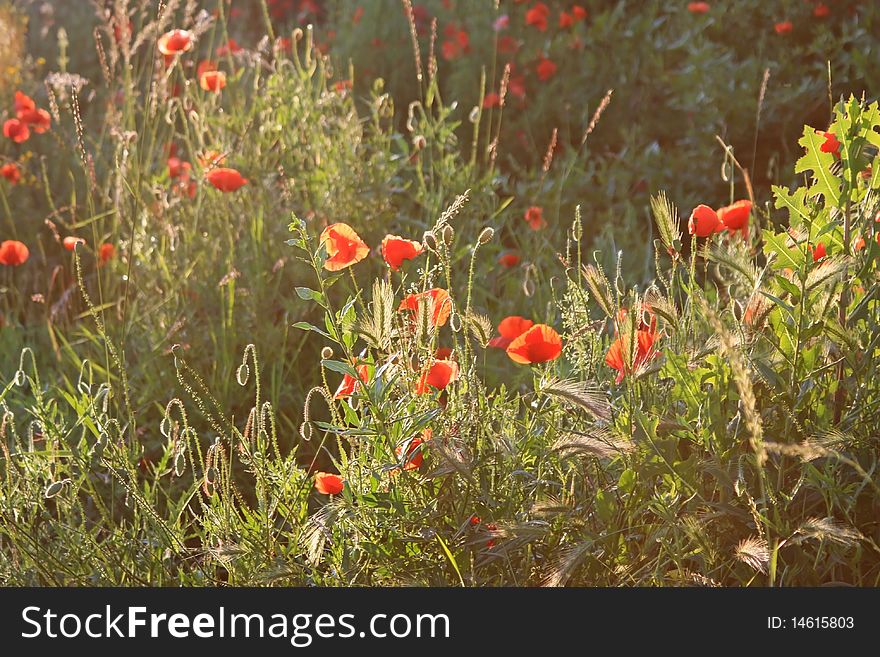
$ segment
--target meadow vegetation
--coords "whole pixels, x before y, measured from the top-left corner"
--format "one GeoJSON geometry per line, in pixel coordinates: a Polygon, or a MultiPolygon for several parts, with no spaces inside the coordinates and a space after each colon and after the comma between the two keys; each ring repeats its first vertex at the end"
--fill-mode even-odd
{"type": "Polygon", "coordinates": [[[880,382],[880,134],[878,6],[853,0],[713,3],[585,1],[581,2],[273,0],[116,1],[87,3],[0,3],[0,178],[0,582],[9,585],[757,586],[880,585],[880,382]]]}

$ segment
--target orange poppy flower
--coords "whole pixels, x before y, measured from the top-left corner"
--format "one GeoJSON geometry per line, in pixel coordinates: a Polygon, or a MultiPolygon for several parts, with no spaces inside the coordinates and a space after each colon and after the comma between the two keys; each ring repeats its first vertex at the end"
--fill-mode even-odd
{"type": "Polygon", "coordinates": [[[344,481],[340,475],[323,472],[316,472],[314,476],[314,486],[319,493],[329,495],[336,495],[342,492],[344,488],[344,481]]]}
{"type": "Polygon", "coordinates": [[[0,167],[0,175],[12,184],[16,184],[20,181],[21,173],[18,167],[15,163],[8,163],[0,167]]]}
{"type": "Polygon", "coordinates": [[[445,325],[451,313],[452,305],[451,299],[447,291],[441,288],[434,288],[425,292],[411,294],[404,298],[399,307],[398,311],[407,310],[411,311],[415,315],[418,310],[419,302],[432,303],[431,316],[430,320],[432,325],[437,327],[445,325]]]}
{"type": "Polygon", "coordinates": [[[460,372],[458,364],[454,361],[450,360],[435,360],[429,367],[424,370],[416,387],[416,395],[430,394],[432,388],[439,390],[443,390],[451,383],[458,379],[460,372]]]}
{"type": "Polygon", "coordinates": [[[540,81],[547,81],[555,75],[558,67],[552,60],[542,57],[537,66],[536,71],[540,81]]]}
{"type": "Polygon", "coordinates": [[[652,348],[656,339],[656,332],[649,330],[638,330],[636,336],[636,352],[635,357],[631,358],[629,353],[630,343],[626,336],[622,336],[615,339],[610,346],[605,358],[605,364],[619,372],[615,382],[620,383],[625,376],[635,371],[645,363],[656,357],[660,353],[652,348]]]}
{"type": "Polygon", "coordinates": [[[778,22],[774,25],[775,32],[779,35],[783,35],[791,33],[793,30],[793,23],[790,21],[784,21],[778,22]]]}
{"type": "Polygon", "coordinates": [[[515,362],[522,364],[533,364],[551,361],[556,359],[561,355],[562,343],[560,336],[552,327],[542,324],[536,324],[513,340],[507,349],[508,356],[515,362]]]}
{"type": "MultiPolygon", "coordinates": [[[[428,428],[423,431],[422,435],[411,440],[406,450],[405,462],[402,469],[409,471],[418,469],[422,465],[423,457],[424,444],[431,440],[432,436],[432,429],[428,428]]],[[[395,449],[395,454],[399,459],[404,458],[403,444],[395,449]]]]}
{"type": "Polygon", "coordinates": [[[381,246],[383,258],[393,271],[398,271],[404,260],[409,260],[413,259],[422,253],[424,249],[418,241],[409,240],[393,235],[388,234],[383,240],[381,246]]]}
{"type": "Polygon", "coordinates": [[[367,257],[370,249],[350,226],[344,223],[334,223],[324,229],[319,238],[319,242],[326,250],[328,256],[323,265],[327,271],[338,271],[353,265],[367,257]]]}
{"type": "Polygon", "coordinates": [[[812,256],[814,262],[818,262],[822,258],[826,257],[827,253],[827,249],[823,242],[819,242],[815,247],[809,246],[812,256]]]}
{"type": "Polygon", "coordinates": [[[747,200],[739,200],[731,205],[720,208],[717,212],[717,217],[723,227],[727,229],[731,234],[739,231],[745,238],[747,235],[749,218],[752,207],[751,201],[747,200]]]}
{"type": "Polygon", "coordinates": [[[698,237],[707,237],[719,231],[722,227],[717,214],[713,209],[706,205],[701,204],[693,210],[689,220],[689,233],[698,237]]]}
{"type": "Polygon", "coordinates": [[[218,93],[226,86],[226,72],[214,70],[212,71],[204,71],[199,78],[200,86],[203,90],[218,93]]]}
{"type": "Polygon", "coordinates": [[[15,117],[4,122],[3,129],[4,136],[19,144],[28,140],[30,136],[30,130],[27,124],[23,121],[15,117]]]}
{"type": "Polygon", "coordinates": [[[87,242],[82,238],[72,236],[68,236],[63,239],[62,243],[64,248],[69,251],[73,251],[78,244],[84,244],[87,242]]]}
{"type": "Polygon", "coordinates": [[[521,259],[517,253],[513,251],[506,251],[499,255],[498,259],[498,263],[507,268],[512,268],[519,264],[521,259]]]}
{"type": "Polygon", "coordinates": [[[249,182],[235,169],[223,167],[213,169],[206,174],[206,178],[211,185],[222,192],[234,192],[249,182]]]}
{"type": "Polygon", "coordinates": [[[179,29],[174,29],[160,36],[158,40],[158,48],[161,53],[167,57],[186,52],[192,49],[193,43],[193,35],[190,31],[179,29]]]}
{"type": "Polygon", "coordinates": [[[703,14],[707,13],[710,9],[710,5],[706,2],[692,2],[688,4],[688,11],[695,14],[703,14]]]}
{"type": "Polygon", "coordinates": [[[115,257],[116,250],[114,245],[109,243],[104,243],[100,245],[98,253],[99,257],[100,264],[103,265],[105,264],[115,257]]]}
{"type": "Polygon", "coordinates": [[[854,252],[859,252],[865,248],[866,242],[863,236],[859,235],[855,241],[853,247],[854,252]]]}
{"type": "Polygon", "coordinates": [[[526,319],[520,316],[508,316],[499,323],[498,330],[501,337],[494,337],[489,341],[488,346],[506,350],[514,340],[531,328],[534,324],[533,320],[526,319]]]}
{"type": "Polygon", "coordinates": [[[543,217],[543,208],[536,206],[531,206],[526,211],[523,218],[528,222],[532,230],[537,231],[546,227],[546,223],[543,217]]]}
{"type": "MultiPolygon", "coordinates": [[[[333,396],[333,399],[339,399],[351,396],[357,389],[360,382],[346,372],[340,385],[333,396]]],[[[369,379],[369,367],[367,364],[359,365],[355,368],[359,378],[363,383],[367,383],[369,379]]]]}
{"type": "Polygon", "coordinates": [[[0,243],[0,264],[7,266],[19,266],[25,263],[29,257],[29,250],[26,245],[19,241],[13,240],[8,240],[0,243]]]}

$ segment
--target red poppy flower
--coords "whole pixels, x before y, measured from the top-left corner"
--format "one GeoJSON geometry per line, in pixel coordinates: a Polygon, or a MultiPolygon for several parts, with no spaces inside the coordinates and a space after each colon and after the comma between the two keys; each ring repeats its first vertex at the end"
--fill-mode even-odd
{"type": "MultiPolygon", "coordinates": [[[[646,304],[642,306],[642,312],[637,329],[652,332],[656,332],[656,327],[657,321],[656,316],[646,304]],[[648,319],[646,322],[646,316],[648,319]]],[[[618,312],[617,320],[614,327],[615,336],[618,334],[619,327],[624,327],[629,310],[626,308],[620,308],[618,312]]]]}
{"type": "Polygon", "coordinates": [[[419,302],[427,303],[429,299],[432,305],[431,316],[431,325],[439,327],[445,325],[451,313],[452,306],[452,302],[448,293],[445,289],[439,288],[434,288],[425,292],[409,294],[400,305],[399,310],[409,310],[415,315],[418,310],[419,302]]]}
{"type": "Polygon", "coordinates": [[[18,167],[15,163],[8,163],[1,166],[0,169],[0,175],[12,184],[16,184],[20,181],[21,173],[18,167]]]}
{"type": "Polygon", "coordinates": [[[69,251],[74,251],[77,245],[86,243],[84,239],[78,237],[72,236],[68,236],[63,239],[62,243],[64,248],[69,251]]]}
{"type": "Polygon", "coordinates": [[[482,106],[485,109],[496,107],[500,106],[501,97],[498,93],[490,92],[485,95],[482,106]]]}
{"type": "MultiPolygon", "coordinates": [[[[422,465],[423,457],[424,444],[431,440],[432,436],[432,429],[428,428],[423,431],[422,435],[411,440],[406,450],[405,464],[403,465],[403,469],[409,471],[416,470],[422,465]]],[[[395,449],[395,455],[400,459],[404,457],[403,448],[403,444],[395,449]]]]}
{"type": "Polygon", "coordinates": [[[232,192],[237,190],[248,183],[247,179],[243,178],[237,170],[231,168],[219,167],[211,170],[207,173],[206,177],[209,183],[221,192],[232,192]]]}
{"type": "Polygon", "coordinates": [[[23,122],[37,134],[42,134],[48,131],[51,126],[51,117],[47,111],[43,109],[35,109],[31,110],[26,110],[18,113],[18,118],[23,122]]]}
{"type": "Polygon", "coordinates": [[[168,32],[159,37],[158,42],[158,48],[161,53],[167,57],[186,52],[192,49],[193,43],[193,34],[186,30],[176,29],[168,32]]]}
{"type": "Polygon", "coordinates": [[[820,2],[815,6],[813,11],[813,15],[818,18],[824,18],[829,16],[831,10],[829,6],[825,4],[820,2]]]}
{"type": "Polygon", "coordinates": [[[323,472],[316,472],[314,476],[314,486],[319,493],[329,495],[336,495],[341,493],[344,488],[344,481],[340,475],[323,472]]]}
{"type": "Polygon", "coordinates": [[[227,77],[225,72],[213,70],[214,71],[204,71],[199,78],[200,86],[203,90],[218,93],[226,86],[227,77]]]}
{"type": "Polygon", "coordinates": [[[718,219],[721,223],[731,234],[738,231],[745,237],[747,236],[749,218],[752,207],[751,201],[747,200],[739,200],[731,205],[720,208],[717,212],[718,219]]]}
{"type": "Polygon", "coordinates": [[[104,243],[100,245],[98,253],[99,259],[101,265],[105,264],[114,258],[116,251],[115,246],[109,243],[104,243]]]}
{"type": "Polygon", "coordinates": [[[825,131],[817,131],[818,134],[824,137],[824,141],[819,150],[824,153],[829,153],[834,154],[838,159],[840,156],[841,144],[834,133],[825,131]]]}
{"type": "Polygon", "coordinates": [[[559,28],[564,29],[571,27],[575,23],[573,15],[565,11],[561,11],[559,18],[559,28]]]}
{"type": "Polygon", "coordinates": [[[212,61],[208,60],[202,60],[198,65],[196,71],[196,78],[200,79],[203,73],[210,71],[217,71],[217,64],[212,61]]]}
{"type": "Polygon", "coordinates": [[[30,131],[28,125],[23,121],[16,118],[6,120],[3,126],[3,135],[16,143],[24,143],[30,136],[30,131]]]}
{"type": "Polygon", "coordinates": [[[172,157],[167,160],[168,172],[169,178],[175,179],[183,175],[188,174],[191,168],[190,163],[182,161],[176,157],[172,157]]]}
{"type": "Polygon", "coordinates": [[[521,259],[517,253],[513,251],[506,251],[501,254],[498,259],[499,264],[500,264],[506,268],[512,268],[516,266],[520,263],[521,259]]]}
{"type": "Polygon", "coordinates": [[[7,266],[19,266],[25,263],[29,257],[29,250],[26,245],[19,241],[13,240],[8,240],[0,243],[0,264],[7,266]]]}
{"type": "Polygon", "coordinates": [[[689,220],[689,233],[698,237],[708,237],[722,229],[717,213],[707,205],[701,204],[693,210],[689,220]]]}
{"type": "Polygon", "coordinates": [[[656,332],[649,330],[638,330],[636,334],[636,353],[633,358],[629,355],[630,343],[628,336],[622,336],[615,339],[610,346],[605,358],[605,364],[619,372],[615,383],[620,383],[626,375],[630,374],[657,356],[659,352],[654,350],[653,346],[656,339],[656,332]]]}
{"type": "Polygon", "coordinates": [[[354,11],[352,15],[352,21],[355,25],[359,24],[363,16],[365,9],[361,6],[357,6],[354,11]]]}
{"type": "Polygon", "coordinates": [[[320,244],[325,248],[328,256],[323,265],[327,271],[338,271],[349,267],[366,258],[370,250],[368,246],[351,227],[344,223],[334,223],[323,230],[319,239],[320,244]]]}
{"type": "Polygon", "coordinates": [[[544,221],[542,208],[537,206],[531,206],[526,211],[523,218],[528,222],[532,230],[537,231],[546,227],[546,222],[544,221]]]}
{"type": "Polygon", "coordinates": [[[587,10],[583,7],[579,5],[572,6],[571,12],[576,21],[580,21],[586,19],[588,14],[587,10]]]}
{"type": "Polygon", "coordinates": [[[695,14],[703,14],[707,13],[710,9],[710,5],[706,2],[692,2],[688,4],[688,11],[695,14]]]}
{"type": "Polygon", "coordinates": [[[413,259],[422,253],[424,249],[421,244],[417,241],[405,239],[394,235],[388,235],[383,239],[381,247],[383,260],[395,271],[398,271],[404,261],[413,259]]]}
{"type": "Polygon", "coordinates": [[[539,80],[546,81],[553,77],[556,73],[558,67],[554,62],[549,59],[542,57],[536,69],[539,80]]]}
{"type": "Polygon", "coordinates": [[[14,109],[17,116],[21,113],[29,111],[34,111],[36,107],[34,100],[30,97],[19,90],[16,90],[14,97],[14,109]]]}
{"type": "Polygon", "coordinates": [[[791,33],[793,30],[793,23],[790,21],[784,21],[778,22],[774,25],[775,32],[779,35],[783,35],[791,33]]]}
{"type": "Polygon", "coordinates": [[[458,379],[460,372],[458,364],[454,361],[450,360],[435,360],[430,366],[424,370],[416,387],[416,394],[422,395],[431,393],[431,388],[438,390],[443,390],[451,383],[458,379]]]}
{"type": "Polygon", "coordinates": [[[815,247],[809,246],[812,256],[814,262],[818,262],[822,258],[826,257],[827,253],[826,247],[823,242],[819,242],[815,247]]]}
{"type": "Polygon", "coordinates": [[[550,11],[546,4],[539,2],[526,12],[526,25],[534,26],[540,31],[546,31],[548,23],[548,18],[550,11]]]}
{"type": "Polygon", "coordinates": [[[505,35],[498,38],[498,52],[501,54],[515,54],[519,48],[519,43],[513,36],[505,35]]]}
{"type": "Polygon", "coordinates": [[[218,46],[215,51],[218,57],[223,57],[229,54],[235,54],[242,51],[244,49],[233,38],[229,38],[226,44],[218,46]]]}
{"type": "Polygon", "coordinates": [[[562,343],[560,336],[552,327],[542,324],[536,324],[513,340],[507,349],[508,356],[515,362],[522,364],[535,364],[554,360],[561,355],[562,343]]]}
{"type": "Polygon", "coordinates": [[[506,350],[515,339],[519,337],[534,325],[534,321],[518,316],[508,316],[500,322],[498,329],[500,336],[491,339],[488,344],[489,347],[501,348],[506,350]]]}
{"type": "Polygon", "coordinates": [[[473,526],[479,525],[481,522],[481,518],[477,515],[475,514],[470,517],[469,522],[470,525],[473,526]]]}
{"type": "Polygon", "coordinates": [[[440,347],[435,350],[434,354],[434,358],[440,360],[446,360],[451,359],[453,353],[451,348],[447,347],[440,347]]]}
{"type": "Polygon", "coordinates": [[[859,235],[855,241],[853,247],[854,252],[859,252],[865,248],[866,242],[863,236],[859,235]]]}
{"type": "MultiPolygon", "coordinates": [[[[358,380],[346,373],[340,385],[334,394],[333,399],[341,399],[351,396],[356,390],[359,384],[358,380]]],[[[355,368],[359,378],[363,383],[367,383],[369,379],[369,366],[365,364],[359,365],[355,368]]]]}

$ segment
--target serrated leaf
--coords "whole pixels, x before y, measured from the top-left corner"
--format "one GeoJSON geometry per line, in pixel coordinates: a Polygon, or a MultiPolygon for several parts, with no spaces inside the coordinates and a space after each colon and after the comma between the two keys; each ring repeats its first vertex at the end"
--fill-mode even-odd
{"type": "Polygon", "coordinates": [[[798,142],[805,150],[805,155],[798,160],[795,167],[795,173],[813,172],[813,183],[810,189],[810,196],[823,196],[826,207],[839,207],[841,202],[841,180],[831,172],[836,158],[830,153],[825,153],[820,150],[825,138],[810,126],[805,126],[803,136],[798,142]]]}
{"type": "Polygon", "coordinates": [[[778,235],[769,229],[763,229],[764,252],[768,255],[772,253],[777,255],[783,267],[797,269],[804,263],[804,256],[799,250],[791,248],[787,245],[788,236],[783,233],[778,235]]]}
{"type": "Polygon", "coordinates": [[[797,227],[803,221],[809,220],[809,210],[806,206],[805,199],[807,188],[800,187],[791,192],[786,188],[782,186],[772,186],[771,188],[776,199],[775,208],[780,209],[786,208],[789,212],[789,224],[793,227],[797,227]]]}

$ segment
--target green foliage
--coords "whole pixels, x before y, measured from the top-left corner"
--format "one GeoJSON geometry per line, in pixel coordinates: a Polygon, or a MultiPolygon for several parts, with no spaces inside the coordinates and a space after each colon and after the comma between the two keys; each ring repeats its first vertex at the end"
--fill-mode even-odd
{"type": "MultiPolygon", "coordinates": [[[[877,191],[880,187],[880,111],[877,104],[849,94],[832,107],[828,130],[841,142],[839,156],[822,150],[825,136],[806,126],[800,159],[785,154],[796,138],[789,123],[825,125],[827,107],[802,117],[799,109],[825,97],[826,55],[832,54],[839,87],[878,79],[866,45],[876,10],[809,26],[784,43],[772,31],[773,9],[763,2],[698,17],[656,1],[633,13],[620,2],[587,2],[590,18],[571,31],[522,29],[526,6],[504,6],[522,43],[513,64],[527,72],[528,103],[482,109],[480,100],[504,75],[494,36],[485,39],[497,14],[488,2],[461,18],[473,45],[459,66],[445,60],[418,79],[399,64],[412,58],[406,21],[366,4],[360,28],[351,24],[353,2],[329,3],[324,25],[297,30],[282,22],[272,28],[291,39],[216,58],[230,78],[219,96],[199,89],[194,68],[236,29],[265,31],[266,25],[237,24],[186,11],[156,18],[153,5],[129,7],[137,38],[127,45],[114,39],[114,17],[101,18],[104,53],[87,85],[73,76],[52,77],[53,129],[19,150],[3,142],[3,157],[24,165],[24,185],[4,188],[6,226],[32,248],[29,263],[0,273],[0,581],[14,585],[763,585],[880,584],[878,438],[880,427],[877,191]],[[425,252],[391,272],[374,253],[346,270],[329,272],[318,234],[335,222],[346,222],[373,248],[389,233],[421,241],[425,252]],[[523,366],[492,345],[493,327],[507,315],[521,315],[560,332],[561,357],[523,366]],[[741,195],[754,200],[746,232],[684,240],[678,208],[741,195]],[[219,151],[250,183],[229,195],[210,187],[199,155],[219,151]],[[176,25],[194,30],[197,49],[166,63],[155,52],[155,37],[176,25]],[[449,290],[449,321],[431,321],[439,307],[425,297],[403,312],[404,298],[436,288],[449,290]],[[746,170],[763,70],[780,83],[766,89],[755,162],[746,170]],[[559,61],[558,75],[542,86],[531,71],[538,52],[559,61]],[[339,472],[346,484],[330,498],[314,489],[316,471],[339,472]],[[533,232],[522,217],[529,206],[541,206],[549,227],[533,232]],[[171,143],[191,166],[189,179],[171,174],[171,143]],[[426,377],[438,361],[450,372],[448,386],[426,377]],[[88,240],[71,255],[58,242],[69,234],[88,240]],[[331,26],[338,34],[328,58],[317,52],[331,26]],[[522,261],[510,269],[497,256],[515,249],[522,261]],[[102,263],[100,244],[115,244],[117,257],[102,263]],[[561,152],[545,148],[555,129],[561,152]],[[355,86],[334,83],[344,70],[355,86]],[[755,41],[740,37],[761,24],[755,41]],[[576,38],[588,46],[568,55],[576,38]]],[[[429,2],[443,29],[451,14],[429,2]]]]}

